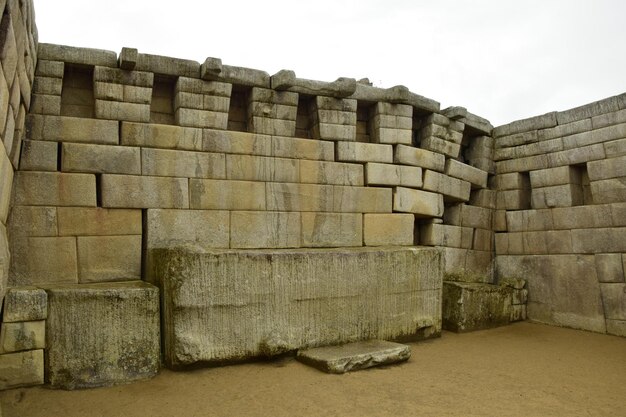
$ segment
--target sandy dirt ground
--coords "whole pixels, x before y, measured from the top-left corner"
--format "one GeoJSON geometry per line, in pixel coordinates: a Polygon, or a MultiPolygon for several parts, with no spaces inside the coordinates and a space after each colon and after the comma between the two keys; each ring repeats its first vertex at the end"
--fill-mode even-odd
{"type": "Polygon", "coordinates": [[[280,416],[626,416],[626,338],[622,338],[528,323],[519,323],[507,327],[458,335],[447,331],[438,339],[412,344],[412,358],[403,364],[340,375],[328,375],[288,358],[272,362],[253,363],[183,372],[163,371],[153,380],[115,387],[68,392],[41,388],[16,389],[0,393],[4,417],[101,417],[280,416]]]}

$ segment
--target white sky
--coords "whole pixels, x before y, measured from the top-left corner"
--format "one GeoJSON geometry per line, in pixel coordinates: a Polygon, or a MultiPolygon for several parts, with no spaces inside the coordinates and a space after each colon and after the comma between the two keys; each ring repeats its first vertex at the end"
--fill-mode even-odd
{"type": "Polygon", "coordinates": [[[358,0],[315,0],[311,1],[281,0],[227,0],[215,1],[185,0],[34,0],[40,41],[118,51],[124,46],[137,48],[142,52],[203,61],[208,56],[221,58],[224,64],[260,69],[272,74],[281,69],[291,69],[301,78],[331,81],[340,76],[359,78],[368,77],[376,86],[386,87],[403,84],[416,93],[441,102],[443,108],[456,104],[491,121],[494,126],[554,110],[563,110],[610,96],[626,92],[626,0],[358,0]]]}

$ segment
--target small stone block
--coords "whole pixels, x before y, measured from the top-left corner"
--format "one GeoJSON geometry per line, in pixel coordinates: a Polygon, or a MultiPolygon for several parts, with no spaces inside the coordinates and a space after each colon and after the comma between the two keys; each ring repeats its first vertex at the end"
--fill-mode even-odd
{"type": "Polygon", "coordinates": [[[328,373],[341,374],[351,371],[359,370],[381,365],[386,365],[405,361],[409,359],[411,354],[410,347],[402,344],[378,340],[372,340],[335,346],[322,347],[298,351],[297,358],[299,361],[314,367],[328,373]]]}
{"type": "Polygon", "coordinates": [[[3,322],[6,323],[26,321],[43,320],[47,318],[47,295],[44,290],[32,287],[10,288],[5,297],[4,305],[3,322]]]}
{"type": "Polygon", "coordinates": [[[135,48],[131,48],[123,47],[120,54],[118,59],[118,63],[120,68],[126,70],[133,70],[136,66],[138,55],[138,50],[135,48]]]}
{"type": "Polygon", "coordinates": [[[10,323],[3,323],[0,332],[0,354],[29,350],[41,349],[45,348],[45,320],[33,321],[10,323]]]}
{"type": "Polygon", "coordinates": [[[36,385],[40,385],[44,383],[44,350],[32,350],[20,352],[0,355],[0,391],[13,388],[36,385]]]}

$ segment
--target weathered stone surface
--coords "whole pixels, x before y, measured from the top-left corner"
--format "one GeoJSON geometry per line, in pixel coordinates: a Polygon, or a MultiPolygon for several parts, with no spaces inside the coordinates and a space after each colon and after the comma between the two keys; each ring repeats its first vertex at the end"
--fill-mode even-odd
{"type": "Polygon", "coordinates": [[[179,178],[157,177],[103,174],[101,179],[102,207],[109,208],[189,208],[189,195],[187,178],[179,178]]]}
{"type": "Polygon", "coordinates": [[[501,326],[509,323],[512,309],[511,305],[512,289],[496,285],[477,283],[467,283],[444,281],[443,286],[442,305],[443,329],[459,332],[471,331],[501,326]]]}
{"type": "Polygon", "coordinates": [[[494,128],[492,133],[495,138],[535,130],[553,127],[557,125],[557,112],[552,112],[543,115],[517,121],[515,121],[506,125],[499,126],[494,128]]]}
{"type": "Polygon", "coordinates": [[[524,256],[499,256],[495,259],[498,277],[522,277],[527,280],[527,287],[529,292],[528,305],[528,317],[532,320],[555,325],[594,331],[604,333],[606,329],[603,306],[596,272],[594,255],[528,255],[524,256]]]}
{"type": "Polygon", "coordinates": [[[225,130],[227,128],[228,118],[228,114],[223,112],[217,112],[202,110],[184,108],[180,108],[175,111],[175,116],[176,124],[186,127],[202,128],[221,129],[225,130]]]}
{"type": "Polygon", "coordinates": [[[618,253],[613,254],[596,254],[595,257],[596,268],[599,282],[604,283],[620,283],[625,281],[625,276],[623,266],[624,263],[622,259],[623,255],[618,253]]]}
{"type": "Polygon", "coordinates": [[[50,115],[60,115],[61,111],[61,95],[39,94],[33,94],[31,97],[31,105],[29,110],[32,113],[50,115]]]}
{"type": "Polygon", "coordinates": [[[447,156],[451,158],[458,158],[460,153],[461,145],[456,143],[452,142],[433,136],[429,136],[421,139],[420,145],[423,149],[427,149],[433,152],[447,156]]]}
{"type": "Polygon", "coordinates": [[[47,318],[47,295],[45,291],[34,287],[22,287],[18,288],[12,288],[8,290],[5,297],[3,315],[3,323],[22,322],[44,320],[47,318]]]}
{"type": "Polygon", "coordinates": [[[133,70],[136,66],[138,55],[138,49],[134,48],[123,47],[119,55],[118,60],[118,64],[120,69],[127,70],[133,70]]]}
{"type": "Polygon", "coordinates": [[[43,59],[41,56],[38,56],[37,65],[35,75],[37,76],[52,77],[62,79],[64,74],[64,62],[60,61],[43,59]]]}
{"type": "Polygon", "coordinates": [[[567,166],[551,168],[550,169],[531,171],[530,174],[530,181],[532,189],[544,187],[571,184],[576,184],[580,185],[582,180],[580,172],[573,167],[567,166]]]}
{"type": "Polygon", "coordinates": [[[430,246],[442,246],[468,249],[472,249],[473,235],[474,230],[472,228],[433,223],[427,223],[420,226],[419,232],[420,244],[430,246]]]}
{"type": "Polygon", "coordinates": [[[406,104],[416,108],[430,112],[438,112],[440,107],[439,103],[435,101],[411,92],[407,87],[400,85],[385,89],[371,86],[365,84],[357,83],[357,87],[356,92],[350,97],[353,99],[375,102],[388,102],[396,104],[406,104]]]}
{"type": "Polygon", "coordinates": [[[388,188],[362,187],[350,186],[333,186],[333,200],[332,211],[343,213],[392,213],[392,190],[388,188]]]}
{"type": "Polygon", "coordinates": [[[435,192],[443,195],[445,201],[451,201],[456,202],[469,200],[471,189],[471,185],[469,182],[461,180],[433,171],[427,169],[424,171],[423,184],[423,189],[429,191],[435,192]]]}
{"type": "Polygon", "coordinates": [[[446,162],[444,173],[449,176],[465,181],[469,182],[473,188],[487,188],[487,183],[488,173],[477,168],[462,163],[452,159],[448,159],[446,162]]]}
{"type": "Polygon", "coordinates": [[[77,238],[78,264],[78,278],[80,283],[115,281],[124,281],[141,279],[141,255],[142,239],[141,235],[128,235],[124,236],[82,236],[77,238]]]}
{"type": "Polygon", "coordinates": [[[136,282],[52,286],[48,288],[49,310],[46,326],[46,361],[49,381],[52,387],[68,389],[95,387],[127,382],[154,376],[158,371],[160,359],[159,302],[158,288],[137,280],[136,282]]]}
{"type": "MultiPolygon", "coordinates": [[[[95,99],[95,116],[99,119],[118,120],[136,122],[150,122],[150,106],[147,104],[141,104],[129,102],[103,100],[95,99]]],[[[181,125],[189,125],[183,122],[181,125]]]]}
{"type": "Polygon", "coordinates": [[[626,320],[626,283],[605,283],[600,285],[602,296],[605,318],[613,320],[626,320]]]}
{"type": "Polygon", "coordinates": [[[45,349],[45,320],[39,321],[18,322],[10,323],[3,323],[0,329],[0,354],[3,354],[28,350],[45,349]]]}
{"type": "Polygon", "coordinates": [[[221,59],[208,57],[200,68],[200,78],[210,80],[232,83],[232,84],[270,88],[270,77],[267,72],[254,69],[227,65],[223,65],[221,59]]]}
{"type": "MultiPolygon", "coordinates": [[[[356,164],[332,162],[302,160],[299,164],[300,167],[299,182],[304,183],[312,183],[336,185],[345,185],[364,186],[364,177],[363,166],[360,164],[356,164]]],[[[289,182],[286,179],[281,182],[289,182]]]]}
{"type": "MultiPolygon", "coordinates": [[[[265,210],[266,206],[266,184],[269,189],[271,185],[280,183],[268,183],[244,181],[220,180],[196,179],[189,179],[190,208],[195,209],[226,210],[265,210]]],[[[267,210],[286,211],[274,206],[267,205],[267,210]]],[[[272,196],[272,201],[275,196],[271,193],[267,193],[272,196]]]]}
{"type": "Polygon", "coordinates": [[[389,145],[369,143],[349,142],[338,142],[336,146],[337,152],[337,161],[356,162],[368,162],[391,163],[393,162],[393,147],[389,145]]]}
{"type": "Polygon", "coordinates": [[[594,102],[568,110],[556,113],[557,123],[561,125],[603,114],[614,112],[619,110],[618,102],[616,97],[611,97],[606,99],[594,102]]]}
{"type": "Polygon", "coordinates": [[[18,171],[15,176],[14,183],[15,192],[14,190],[13,204],[18,205],[68,206],[96,206],[96,182],[95,175],[89,174],[66,173],[52,172],[38,172],[18,171]]]}
{"type": "Polygon", "coordinates": [[[443,172],[445,167],[445,156],[427,150],[404,145],[399,145],[395,147],[394,159],[394,163],[399,164],[416,166],[441,172],[443,172]]]}
{"type": "Polygon", "coordinates": [[[267,157],[246,155],[226,155],[226,178],[234,180],[271,182],[287,182],[294,183],[299,182],[300,174],[299,161],[292,159],[267,157]]]}
{"type": "Polygon", "coordinates": [[[573,253],[589,253],[626,252],[626,227],[616,227],[612,228],[582,229],[571,230],[573,253]]]}
{"type": "Polygon", "coordinates": [[[203,133],[204,142],[201,150],[212,152],[220,152],[232,154],[242,154],[266,156],[272,156],[273,137],[269,135],[264,135],[246,132],[213,130],[204,128],[203,133]]]}
{"type": "Polygon", "coordinates": [[[185,77],[199,77],[200,73],[200,63],[194,61],[155,55],[139,53],[137,57],[137,61],[134,70],[151,72],[158,74],[185,77]]]}
{"type": "Polygon", "coordinates": [[[11,202],[11,198],[14,179],[14,169],[5,151],[5,147],[0,145],[0,223],[5,223],[8,215],[11,202]]]}
{"type": "Polygon", "coordinates": [[[40,385],[44,383],[44,350],[32,350],[20,352],[4,354],[0,355],[0,390],[36,385],[40,385]]]}
{"type": "Polygon", "coordinates": [[[339,374],[368,368],[381,365],[386,365],[405,361],[409,359],[411,354],[410,346],[402,344],[378,340],[372,340],[335,346],[321,347],[298,351],[297,358],[299,361],[328,373],[339,374]]]}
{"type": "Polygon", "coordinates": [[[27,171],[57,171],[58,146],[57,142],[38,141],[25,140],[23,142],[19,169],[27,171]]]}
{"type": "Polygon", "coordinates": [[[443,196],[440,194],[400,187],[395,187],[393,195],[393,211],[412,213],[419,217],[442,217],[444,213],[444,209],[443,196]]]}
{"type": "Polygon", "coordinates": [[[302,94],[317,96],[317,95],[344,98],[355,93],[357,84],[355,79],[342,77],[333,82],[325,82],[296,78],[295,72],[288,70],[282,70],[271,77],[271,87],[277,90],[286,90],[302,94]]]}
{"type": "Polygon", "coordinates": [[[154,124],[149,124],[126,122],[121,122],[121,144],[127,146],[137,146],[159,148],[189,150],[201,151],[203,148],[202,129],[196,128],[154,124]]]}
{"type": "Polygon", "coordinates": [[[587,206],[567,207],[551,209],[551,212],[554,228],[560,230],[567,229],[602,228],[610,227],[614,225],[612,219],[612,210],[613,206],[607,205],[591,205],[587,206]]]}
{"type": "Polygon", "coordinates": [[[615,178],[626,177],[626,155],[620,157],[610,158],[598,161],[592,161],[587,164],[587,168],[590,181],[594,181],[615,178]]]}
{"type": "Polygon", "coordinates": [[[39,59],[54,61],[60,61],[74,64],[93,65],[117,68],[117,53],[110,51],[87,48],[82,48],[69,46],[44,43],[39,43],[37,55],[39,59]]]}
{"type": "Polygon", "coordinates": [[[120,174],[141,175],[142,166],[140,152],[138,148],[121,146],[101,145],[70,143],[63,143],[61,154],[61,171],[68,172],[107,173],[120,174]]]}
{"type": "Polygon", "coordinates": [[[226,159],[224,155],[215,153],[182,151],[177,150],[153,149],[145,148],[141,150],[141,174],[151,176],[183,177],[194,178],[208,178],[221,179],[226,178],[226,159]]]}
{"type": "Polygon", "coordinates": [[[492,262],[495,257],[492,252],[479,251],[467,249],[444,247],[443,252],[445,259],[445,280],[449,281],[468,282],[489,283],[493,283],[493,266],[492,262]]]}
{"type": "Polygon", "coordinates": [[[444,214],[444,223],[459,226],[484,229],[491,229],[492,223],[492,210],[487,208],[479,207],[463,204],[459,204],[446,207],[444,214]]]}
{"type": "Polygon", "coordinates": [[[58,236],[103,236],[140,235],[142,232],[142,217],[141,210],[122,209],[87,208],[75,207],[59,207],[57,210],[58,226],[58,236]]]}
{"type": "Polygon", "coordinates": [[[288,212],[247,212],[235,211],[231,213],[230,222],[231,222],[230,237],[230,248],[237,248],[252,249],[257,248],[296,248],[301,246],[301,217],[300,213],[288,212]]]}
{"type": "Polygon", "coordinates": [[[323,140],[340,141],[356,141],[356,126],[350,125],[345,125],[322,123],[318,123],[313,126],[312,130],[314,138],[323,140]]]}
{"type": "MultiPolygon", "coordinates": [[[[291,158],[317,160],[333,161],[335,158],[335,148],[331,142],[308,139],[293,138],[287,137],[273,136],[271,139],[271,155],[275,157],[291,158]]],[[[338,145],[346,143],[341,141],[338,145]]]]}
{"type": "Polygon", "coordinates": [[[421,188],[423,184],[422,181],[422,169],[419,167],[374,163],[368,162],[365,166],[365,180],[367,185],[400,186],[412,188],[421,188]]]}
{"type": "Polygon", "coordinates": [[[574,184],[568,184],[566,185],[560,185],[538,188],[533,188],[531,192],[531,205],[533,209],[538,209],[560,207],[568,207],[582,205],[583,201],[583,190],[581,186],[574,184]]]}
{"type": "Polygon", "coordinates": [[[530,190],[525,190],[522,189],[518,190],[512,190],[498,191],[496,198],[496,208],[500,210],[521,210],[530,209],[531,205],[531,194],[530,190]]]}
{"type": "Polygon", "coordinates": [[[301,230],[303,247],[338,247],[363,246],[363,229],[362,214],[344,213],[321,213],[303,212],[301,215],[302,223],[301,230]]]}
{"type": "Polygon", "coordinates": [[[164,347],[166,364],[171,367],[179,367],[200,362],[220,362],[255,357],[267,352],[276,354],[303,348],[358,341],[372,338],[391,339],[409,339],[439,334],[440,325],[440,294],[442,271],[440,252],[434,249],[416,248],[356,249],[279,250],[266,251],[217,251],[202,253],[176,250],[155,252],[158,263],[157,273],[164,297],[164,347]],[[271,349],[261,348],[269,339],[282,341],[271,349]]]}
{"type": "Polygon", "coordinates": [[[11,239],[11,266],[9,278],[9,286],[17,286],[34,285],[47,283],[66,282],[73,283],[77,282],[77,265],[76,238],[72,237],[24,237],[11,239]]]}
{"type": "Polygon", "coordinates": [[[414,215],[410,214],[402,214],[397,213],[393,214],[365,214],[363,218],[363,240],[365,246],[409,246],[414,244],[414,215]]]}
{"type": "Polygon", "coordinates": [[[28,138],[34,140],[44,140],[62,142],[75,142],[92,143],[111,144],[115,145],[119,143],[118,125],[118,121],[100,120],[74,117],[30,114],[27,118],[26,131],[28,138]]]}
{"type": "Polygon", "coordinates": [[[626,201],[626,177],[622,177],[620,178],[615,178],[604,180],[593,181],[590,183],[590,187],[593,203],[595,204],[618,203],[626,201]]]}
{"type": "MultiPolygon", "coordinates": [[[[310,184],[278,183],[266,183],[267,192],[263,194],[263,202],[258,201],[257,207],[265,207],[265,197],[267,194],[267,210],[278,211],[300,211],[331,212],[334,208],[334,187],[326,185],[310,184]]],[[[239,205],[234,209],[251,210],[262,210],[265,208],[251,208],[239,205]]],[[[254,185],[255,188],[259,187],[258,183],[248,183],[254,185]]]]}

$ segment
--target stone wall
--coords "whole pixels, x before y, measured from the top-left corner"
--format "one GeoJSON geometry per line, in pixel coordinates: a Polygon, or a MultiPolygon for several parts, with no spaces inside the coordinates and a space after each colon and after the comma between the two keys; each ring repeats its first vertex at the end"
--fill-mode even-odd
{"type": "Polygon", "coordinates": [[[1,19],[0,24],[0,160],[0,306],[7,289],[10,256],[6,225],[8,216],[14,173],[18,166],[26,116],[31,106],[31,94],[37,57],[38,34],[35,24],[33,4],[31,0],[6,0],[0,2],[1,19]]]}
{"type": "Polygon", "coordinates": [[[626,336],[626,283],[624,277],[626,259],[626,93],[563,112],[555,112],[494,128],[497,175],[492,179],[498,191],[496,216],[498,220],[496,238],[497,272],[499,277],[518,276],[528,279],[528,315],[531,319],[552,324],[626,336]]]}

